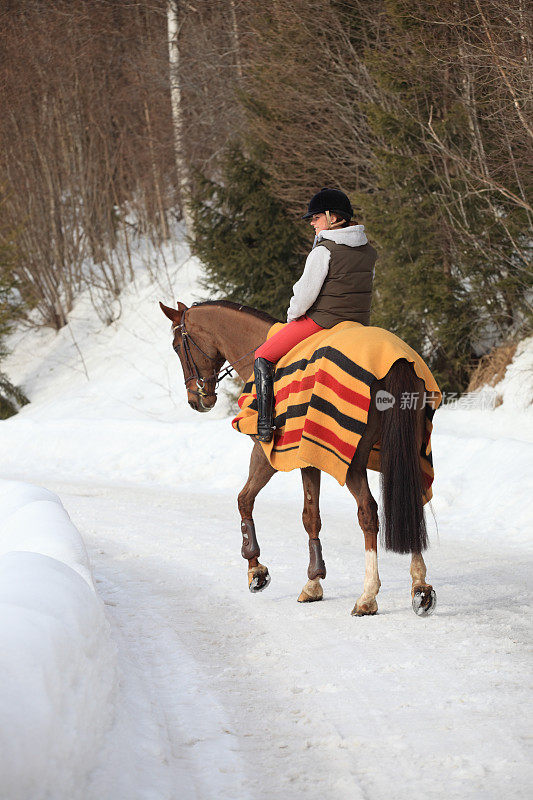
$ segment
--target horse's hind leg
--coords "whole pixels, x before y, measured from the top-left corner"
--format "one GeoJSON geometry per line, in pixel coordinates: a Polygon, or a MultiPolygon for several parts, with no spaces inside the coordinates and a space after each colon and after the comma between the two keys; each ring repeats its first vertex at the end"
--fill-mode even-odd
{"type": "Polygon", "coordinates": [[[411,563],[410,572],[412,580],[412,599],[413,609],[418,616],[428,616],[433,613],[436,607],[436,594],[432,586],[426,583],[426,566],[423,557],[421,553],[413,553],[411,563]]]}
{"type": "Polygon", "coordinates": [[[321,528],[321,521],[319,509],[320,479],[320,471],[314,467],[306,467],[301,470],[304,494],[304,507],[302,515],[303,523],[309,537],[309,546],[310,560],[308,570],[308,580],[299,597],[297,602],[311,602],[323,599],[323,591],[319,580],[326,577],[326,568],[323,559],[319,535],[321,528]]]}
{"type": "Polygon", "coordinates": [[[365,545],[365,572],[363,590],[352,611],[352,616],[363,616],[376,614],[378,609],[376,598],[381,584],[379,577],[377,554],[378,523],[377,504],[370,491],[365,470],[361,471],[350,468],[350,474],[347,484],[352,495],[356,498],[358,505],[358,521],[364,535],[365,545]]]}
{"type": "Polygon", "coordinates": [[[238,506],[241,517],[241,529],[243,541],[241,555],[248,560],[248,582],[250,591],[254,593],[261,591],[270,584],[270,577],[267,567],[259,563],[260,548],[256,536],[254,523],[252,515],[255,499],[260,490],[265,486],[276,471],[270,464],[264,454],[262,447],[256,442],[252,451],[250,462],[248,479],[238,497],[238,506]]]}
{"type": "MultiPolygon", "coordinates": [[[[433,613],[436,607],[436,594],[432,586],[426,583],[426,566],[423,557],[421,553],[412,553],[410,572],[412,580],[412,588],[411,592],[413,609],[418,616],[428,616],[433,613]]],[[[425,435],[426,422],[425,421],[425,409],[423,406],[417,409],[417,447],[420,452],[425,435]]]]}
{"type": "Polygon", "coordinates": [[[376,614],[378,609],[376,598],[381,584],[378,571],[377,550],[378,524],[377,504],[371,493],[367,477],[366,467],[372,447],[379,438],[380,430],[380,423],[379,412],[372,400],[370,407],[366,429],[364,434],[359,443],[356,453],[348,471],[346,482],[349,491],[355,498],[358,505],[358,521],[364,535],[365,543],[365,572],[363,592],[357,601],[352,611],[352,616],[362,616],[376,614]]]}
{"type": "MultiPolygon", "coordinates": [[[[426,581],[426,565],[421,553],[411,553],[411,578],[412,582],[411,593],[413,600],[413,611],[420,617],[427,617],[434,612],[437,605],[437,596],[434,589],[426,581]]],[[[426,412],[423,405],[419,404],[420,408],[417,407],[416,418],[416,445],[420,453],[425,438],[426,426],[426,412]]],[[[424,384],[421,379],[419,382],[419,395],[423,397],[424,384]]]]}

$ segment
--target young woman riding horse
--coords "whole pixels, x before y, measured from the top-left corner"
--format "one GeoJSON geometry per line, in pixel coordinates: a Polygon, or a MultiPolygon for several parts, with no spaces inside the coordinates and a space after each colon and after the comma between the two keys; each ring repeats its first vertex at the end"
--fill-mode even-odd
{"type": "MultiPolygon", "coordinates": [[[[235,369],[244,382],[250,377],[255,356],[268,364],[255,363],[255,375],[264,368],[267,378],[259,377],[256,393],[266,395],[263,406],[266,419],[262,433],[272,435],[270,388],[268,373],[282,354],[321,327],[332,327],[336,321],[350,319],[368,323],[373,267],[376,255],[366,240],[362,226],[348,226],[353,211],[345,194],[331,190],[322,190],[311,201],[306,217],[310,218],[317,235],[316,245],[308,258],[303,275],[295,286],[288,314],[290,324],[266,342],[267,333],[276,320],[262,312],[227,301],[210,301],[187,307],[181,302],[176,309],[160,304],[165,315],[172,321],[173,347],[181,361],[189,404],[196,411],[209,411],[216,403],[216,390],[225,361],[235,369]],[[335,277],[348,288],[352,303],[336,290],[335,277]]],[[[400,356],[383,377],[372,382],[366,425],[346,475],[346,485],[358,504],[358,520],[365,538],[365,570],[363,590],[352,611],[356,617],[377,613],[376,597],[380,587],[377,560],[378,515],[376,502],[370,490],[367,477],[367,465],[372,448],[379,442],[383,492],[383,514],[386,548],[401,553],[411,553],[411,568],[413,608],[420,617],[432,613],[436,604],[436,593],[426,582],[426,568],[422,554],[428,544],[424,516],[420,453],[425,452],[426,410],[420,403],[400,411],[402,395],[423,395],[426,386],[411,364],[400,356]],[[379,409],[375,398],[384,392],[396,399],[386,411],[379,409]]],[[[262,591],[271,582],[267,567],[258,561],[260,553],[253,518],[255,497],[276,472],[267,458],[258,437],[254,435],[255,442],[251,457],[248,478],[238,498],[242,538],[241,554],[248,562],[248,580],[250,592],[262,591]]],[[[298,598],[299,602],[312,602],[323,598],[321,582],[326,573],[319,536],[321,525],[319,506],[320,470],[312,466],[301,467],[304,493],[303,523],[309,538],[309,557],[308,580],[298,598]]]]}
{"type": "Polygon", "coordinates": [[[342,321],[354,321],[369,325],[373,272],[377,254],[367,240],[363,225],[350,225],[353,211],[349,198],[339,190],[324,188],[311,198],[304,220],[308,218],[315,231],[315,241],[306,261],[303,274],[293,288],[293,294],[287,313],[287,325],[255,351],[254,377],[257,391],[258,411],[257,433],[259,441],[270,442],[273,435],[273,415],[274,411],[273,380],[275,363],[301,341],[324,328],[330,328],[342,321]]]}

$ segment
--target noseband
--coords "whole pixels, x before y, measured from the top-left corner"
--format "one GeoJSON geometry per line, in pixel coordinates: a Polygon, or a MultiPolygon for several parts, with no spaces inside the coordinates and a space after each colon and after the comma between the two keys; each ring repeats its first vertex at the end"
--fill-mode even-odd
{"type": "MultiPolygon", "coordinates": [[[[200,404],[206,409],[202,400],[208,396],[205,387],[206,383],[212,380],[215,380],[215,391],[223,378],[231,374],[234,370],[234,365],[255,351],[250,351],[236,361],[226,367],[224,371],[222,369],[215,371],[213,365],[214,359],[207,354],[194,340],[185,327],[185,319],[183,314],[181,323],[172,327],[172,333],[179,329],[182,338],[184,359],[190,374],[184,381],[188,392],[197,395],[200,399],[200,404]],[[210,362],[213,369],[212,374],[206,378],[202,378],[194,359],[191,350],[191,343],[210,362]],[[196,390],[190,389],[188,385],[192,380],[196,380],[196,390]]],[[[180,345],[173,345],[174,350],[179,356],[180,352],[180,345]]]]}

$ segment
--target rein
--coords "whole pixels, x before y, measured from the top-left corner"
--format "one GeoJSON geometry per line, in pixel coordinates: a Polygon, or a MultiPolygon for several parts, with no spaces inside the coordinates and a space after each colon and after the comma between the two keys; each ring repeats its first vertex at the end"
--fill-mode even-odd
{"type": "MultiPolygon", "coordinates": [[[[208,395],[204,387],[208,381],[215,380],[215,391],[222,380],[234,371],[234,366],[255,351],[255,348],[249,351],[225,368],[221,367],[218,371],[213,370],[212,374],[206,378],[202,378],[192,354],[189,342],[197,348],[200,352],[205,357],[213,364],[214,359],[209,356],[194,340],[185,327],[185,320],[183,315],[182,323],[172,327],[172,332],[180,330],[182,338],[184,357],[188,370],[191,374],[185,378],[185,385],[188,391],[200,397],[200,402],[208,395]],[[188,385],[192,380],[196,380],[196,384],[197,390],[189,389],[188,385]]],[[[179,356],[180,350],[180,345],[173,345],[174,350],[179,356]]]]}

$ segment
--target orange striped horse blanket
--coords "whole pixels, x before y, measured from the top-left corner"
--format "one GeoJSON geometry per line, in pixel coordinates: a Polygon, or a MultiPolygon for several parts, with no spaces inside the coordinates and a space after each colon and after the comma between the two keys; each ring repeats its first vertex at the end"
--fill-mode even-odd
{"type": "MultiPolygon", "coordinates": [[[[424,503],[432,497],[433,467],[431,449],[432,417],[441,400],[441,392],[429,369],[418,353],[394,334],[381,328],[365,326],[355,322],[341,322],[333,328],[320,331],[301,342],[277,363],[274,380],[275,402],[275,430],[273,442],[261,444],[270,463],[276,470],[287,471],[312,465],[332,475],[341,485],[345,484],[347,472],[366,426],[370,401],[370,386],[374,380],[383,378],[397,359],[406,359],[414,365],[415,373],[425,382],[426,435],[420,454],[424,485],[424,503]]],[[[251,435],[257,432],[257,401],[253,374],[244,387],[238,402],[241,410],[232,422],[233,427],[240,432],[251,435]]],[[[379,471],[379,441],[370,453],[368,468],[379,471]]],[[[277,323],[269,331],[268,338],[279,330],[283,323],[277,323]]],[[[410,395],[399,401],[406,404],[416,402],[410,395]]]]}

